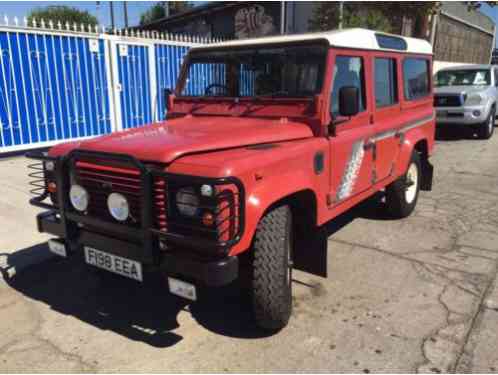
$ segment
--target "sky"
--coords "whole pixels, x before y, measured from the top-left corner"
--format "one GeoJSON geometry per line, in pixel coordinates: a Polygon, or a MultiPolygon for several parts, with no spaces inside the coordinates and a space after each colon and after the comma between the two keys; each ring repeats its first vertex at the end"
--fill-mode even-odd
{"type": "MultiPolygon", "coordinates": [[[[31,9],[38,7],[43,7],[49,5],[68,5],[87,10],[98,17],[100,23],[106,26],[110,26],[110,12],[109,1],[101,1],[98,7],[96,1],[5,1],[0,1],[0,23],[3,23],[3,18],[5,14],[10,18],[17,16],[20,20],[28,14],[31,9]]],[[[156,1],[128,1],[128,14],[130,26],[137,25],[139,21],[141,13],[148,9],[156,1]]],[[[123,1],[114,1],[114,10],[116,23],[116,27],[124,27],[123,10],[123,1]]],[[[498,6],[492,7],[484,3],[481,7],[481,11],[489,16],[494,20],[495,24],[498,24],[498,6]]],[[[198,1],[199,5],[205,3],[205,1],[198,1]]],[[[498,37],[496,43],[498,47],[498,37]]]]}

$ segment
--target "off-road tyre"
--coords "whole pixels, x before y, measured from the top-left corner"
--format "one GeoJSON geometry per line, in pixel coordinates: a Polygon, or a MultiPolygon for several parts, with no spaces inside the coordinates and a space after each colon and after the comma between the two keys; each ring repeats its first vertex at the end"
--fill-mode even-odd
{"type": "Polygon", "coordinates": [[[495,120],[496,110],[493,106],[490,111],[489,115],[484,123],[480,124],[477,130],[478,137],[485,140],[491,138],[494,132],[495,120]]]}
{"type": "Polygon", "coordinates": [[[254,317],[257,325],[265,330],[276,331],[281,329],[287,325],[292,311],[292,263],[291,259],[292,249],[292,215],[289,206],[285,205],[274,208],[263,217],[257,227],[253,244],[252,279],[252,303],[254,317]]]}
{"type": "Polygon", "coordinates": [[[417,151],[413,151],[406,173],[395,181],[386,187],[386,204],[387,210],[392,217],[397,218],[404,218],[410,215],[413,211],[417,202],[420,189],[421,177],[421,163],[419,154],[417,151]],[[410,193],[408,193],[408,188],[412,186],[410,193]],[[414,174],[414,168],[416,168],[415,175],[414,174]]]}

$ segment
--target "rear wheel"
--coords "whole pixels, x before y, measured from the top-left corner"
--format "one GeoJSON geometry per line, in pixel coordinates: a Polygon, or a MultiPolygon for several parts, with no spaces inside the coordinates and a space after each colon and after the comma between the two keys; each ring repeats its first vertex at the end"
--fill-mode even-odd
{"type": "Polygon", "coordinates": [[[393,217],[402,218],[409,216],[413,211],[417,202],[420,188],[421,176],[421,165],[419,153],[414,150],[406,173],[391,184],[386,189],[386,204],[388,210],[393,217]]]}
{"type": "Polygon", "coordinates": [[[292,311],[292,263],[291,259],[292,249],[292,238],[291,234],[292,218],[290,207],[285,205],[273,209],[264,216],[258,225],[255,236],[253,248],[252,277],[252,300],[254,316],[258,326],[268,330],[279,330],[287,325],[292,311]]]}
{"type": "Polygon", "coordinates": [[[495,119],[496,109],[492,108],[488,117],[484,123],[480,124],[479,128],[478,129],[478,135],[480,139],[488,139],[492,136],[494,131],[495,119]]]}

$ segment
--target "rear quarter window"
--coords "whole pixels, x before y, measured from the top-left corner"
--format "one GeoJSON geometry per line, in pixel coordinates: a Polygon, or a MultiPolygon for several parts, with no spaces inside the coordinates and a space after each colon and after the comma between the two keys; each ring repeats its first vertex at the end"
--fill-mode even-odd
{"type": "Polygon", "coordinates": [[[428,96],[430,93],[429,60],[421,58],[406,58],[403,62],[403,71],[404,95],[406,100],[414,100],[428,96]]]}

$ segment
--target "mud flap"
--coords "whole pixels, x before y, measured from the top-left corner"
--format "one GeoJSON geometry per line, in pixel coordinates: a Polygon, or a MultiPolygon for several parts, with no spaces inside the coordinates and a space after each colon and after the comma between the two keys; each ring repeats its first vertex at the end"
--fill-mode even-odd
{"type": "Polygon", "coordinates": [[[326,278],[327,276],[327,242],[328,236],[325,229],[322,227],[318,227],[318,228],[307,231],[306,235],[295,241],[293,257],[293,268],[305,272],[326,278]]]}
{"type": "Polygon", "coordinates": [[[433,178],[434,168],[432,164],[426,158],[422,158],[421,163],[422,175],[422,179],[420,187],[421,190],[426,191],[430,191],[432,190],[433,178]]]}

